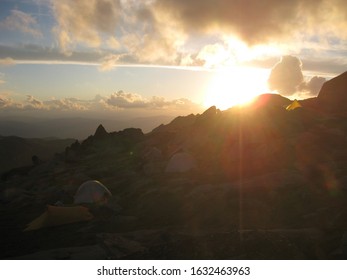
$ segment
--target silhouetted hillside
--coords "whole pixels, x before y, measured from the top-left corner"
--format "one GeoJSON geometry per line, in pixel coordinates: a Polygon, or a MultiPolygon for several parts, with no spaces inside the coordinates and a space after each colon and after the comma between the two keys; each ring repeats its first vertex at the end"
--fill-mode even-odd
{"type": "Polygon", "coordinates": [[[166,125],[162,124],[146,134],[140,128],[131,128],[109,133],[102,124],[95,125],[96,131],[83,141],[76,141],[49,161],[36,163],[28,172],[16,169],[1,180],[1,232],[6,233],[0,239],[2,258],[37,259],[285,259],[347,259],[347,147],[347,103],[342,102],[347,94],[346,73],[325,84],[317,98],[302,101],[291,107],[292,101],[279,95],[267,94],[261,95],[249,106],[232,108],[222,111],[213,106],[201,114],[178,116],[166,125]],[[81,183],[98,180],[108,188],[107,197],[90,189],[92,202],[71,206],[81,183]],[[81,210],[86,215],[77,220],[65,222],[70,215],[60,216],[51,209],[58,211],[81,210]],[[23,231],[29,223],[34,230],[23,231]],[[53,205],[45,212],[46,204],[53,205]]]}

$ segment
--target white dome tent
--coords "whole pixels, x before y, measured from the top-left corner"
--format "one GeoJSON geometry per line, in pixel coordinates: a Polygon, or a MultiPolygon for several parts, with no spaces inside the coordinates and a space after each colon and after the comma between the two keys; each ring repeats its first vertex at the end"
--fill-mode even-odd
{"type": "Polygon", "coordinates": [[[80,185],[74,197],[74,204],[89,203],[100,203],[102,204],[107,202],[107,198],[113,195],[112,194],[101,182],[100,182],[96,180],[89,180],[91,181],[87,181],[80,185]]]}
{"type": "Polygon", "coordinates": [[[168,173],[182,173],[190,171],[196,169],[197,167],[196,161],[192,155],[186,152],[178,152],[171,157],[167,165],[165,172],[168,173]]]}

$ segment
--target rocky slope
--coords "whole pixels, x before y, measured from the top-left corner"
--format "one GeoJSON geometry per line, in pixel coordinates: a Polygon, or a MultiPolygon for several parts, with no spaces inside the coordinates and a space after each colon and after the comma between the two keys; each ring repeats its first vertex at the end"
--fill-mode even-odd
{"type": "Polygon", "coordinates": [[[289,111],[284,110],[292,101],[280,96],[268,94],[260,96],[251,106],[220,111],[213,106],[200,115],[179,116],[167,125],[162,125],[145,135],[140,129],[130,128],[122,131],[109,133],[101,126],[97,127],[96,133],[80,143],[76,142],[50,161],[36,166],[25,175],[14,173],[1,182],[1,236],[2,258],[37,259],[345,259],[347,255],[347,142],[347,104],[340,102],[347,96],[346,73],[326,84],[317,98],[301,102],[304,107],[289,111]],[[100,180],[114,194],[107,206],[88,206],[95,218],[91,221],[40,229],[36,231],[23,232],[25,225],[43,212],[47,204],[61,203],[68,205],[72,203],[74,194],[81,183],[89,179],[100,180]],[[184,173],[165,173],[165,168],[171,156],[178,152],[188,152],[196,161],[196,168],[184,173]]]}

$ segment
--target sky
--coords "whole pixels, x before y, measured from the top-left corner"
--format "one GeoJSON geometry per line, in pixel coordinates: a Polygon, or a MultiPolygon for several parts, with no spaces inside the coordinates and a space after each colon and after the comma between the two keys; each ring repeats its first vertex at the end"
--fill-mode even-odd
{"type": "Polygon", "coordinates": [[[347,70],[347,6],[344,0],[144,0],[0,0],[0,116],[108,116],[181,115],[201,112],[214,104],[222,110],[249,100],[256,95],[267,92],[278,93],[292,99],[301,99],[316,96],[325,81],[347,70]]]}

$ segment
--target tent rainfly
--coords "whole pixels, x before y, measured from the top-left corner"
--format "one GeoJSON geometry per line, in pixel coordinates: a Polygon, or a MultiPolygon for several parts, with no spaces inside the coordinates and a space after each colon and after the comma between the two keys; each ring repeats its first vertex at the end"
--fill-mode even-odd
{"type": "Polygon", "coordinates": [[[93,216],[86,207],[80,206],[76,206],[66,207],[47,205],[46,211],[41,215],[28,224],[24,231],[38,230],[38,229],[46,227],[51,227],[61,225],[74,223],[91,220],[93,216]]]}
{"type": "Polygon", "coordinates": [[[294,110],[298,108],[300,108],[303,106],[295,99],[291,104],[286,107],[286,110],[289,111],[294,110]]]}

